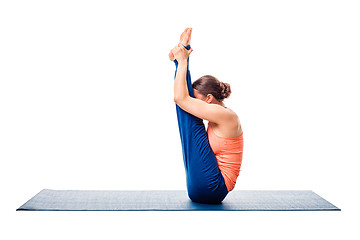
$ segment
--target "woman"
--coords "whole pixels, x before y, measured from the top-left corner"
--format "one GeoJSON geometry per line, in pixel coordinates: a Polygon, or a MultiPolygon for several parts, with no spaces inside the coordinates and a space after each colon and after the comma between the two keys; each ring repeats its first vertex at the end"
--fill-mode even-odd
{"type": "Polygon", "coordinates": [[[177,115],[183,153],[188,193],[189,198],[194,202],[207,203],[220,203],[234,187],[241,167],[243,148],[243,136],[241,126],[238,117],[235,112],[225,106],[223,100],[231,94],[230,85],[219,81],[214,76],[206,75],[196,80],[192,85],[189,69],[189,62],[188,58],[192,50],[190,47],[190,41],[192,29],[188,27],[181,35],[179,44],[170,51],[169,56],[170,60],[175,62],[176,67],[174,89],[174,100],[176,104],[177,115]],[[209,120],[207,132],[202,120],[209,120]]]}

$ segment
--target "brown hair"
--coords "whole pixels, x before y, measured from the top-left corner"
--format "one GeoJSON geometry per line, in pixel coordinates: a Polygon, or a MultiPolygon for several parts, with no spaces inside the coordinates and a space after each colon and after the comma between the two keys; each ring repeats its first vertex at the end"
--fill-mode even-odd
{"type": "Polygon", "coordinates": [[[231,91],[230,84],[221,82],[215,77],[210,75],[205,75],[193,82],[192,87],[197,90],[201,94],[206,97],[208,94],[212,94],[219,102],[221,102],[226,98],[230,97],[231,91]]]}

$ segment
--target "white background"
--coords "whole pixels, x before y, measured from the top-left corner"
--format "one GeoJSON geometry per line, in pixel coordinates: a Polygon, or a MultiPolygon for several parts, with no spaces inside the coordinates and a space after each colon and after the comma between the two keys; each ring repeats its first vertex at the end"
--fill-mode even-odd
{"type": "Polygon", "coordinates": [[[0,1],[0,92],[1,224],[3,239],[138,239],[143,238],[180,239],[358,239],[359,193],[359,140],[360,130],[359,95],[360,65],[359,3],[355,1],[151,1],[0,1]],[[233,93],[225,104],[239,114],[244,133],[244,151],[242,168],[235,190],[249,189],[280,190],[312,190],[340,208],[342,212],[16,212],[15,209],[43,189],[84,189],[115,190],[186,189],[180,142],[173,99],[174,64],[168,60],[168,52],[178,41],[180,34],[187,27],[193,28],[190,68],[193,80],[208,73],[231,85],[233,93]]]}

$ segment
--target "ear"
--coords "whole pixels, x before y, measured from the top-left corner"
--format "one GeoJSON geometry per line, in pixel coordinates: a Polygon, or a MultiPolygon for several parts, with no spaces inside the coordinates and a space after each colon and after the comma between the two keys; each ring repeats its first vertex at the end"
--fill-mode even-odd
{"type": "Polygon", "coordinates": [[[212,94],[208,94],[206,97],[206,102],[210,104],[211,103],[214,101],[214,96],[212,94]]]}

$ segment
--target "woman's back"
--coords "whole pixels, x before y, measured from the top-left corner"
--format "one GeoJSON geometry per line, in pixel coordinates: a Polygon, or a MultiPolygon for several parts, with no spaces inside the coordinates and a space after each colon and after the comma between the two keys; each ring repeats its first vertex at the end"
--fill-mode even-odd
{"type": "Polygon", "coordinates": [[[220,170],[224,178],[227,189],[230,191],[235,187],[236,181],[239,175],[242,161],[243,151],[243,133],[237,134],[233,134],[238,136],[230,137],[222,137],[216,134],[213,128],[211,123],[209,123],[207,131],[210,145],[215,155],[220,170]]]}

